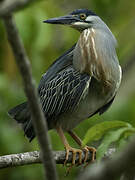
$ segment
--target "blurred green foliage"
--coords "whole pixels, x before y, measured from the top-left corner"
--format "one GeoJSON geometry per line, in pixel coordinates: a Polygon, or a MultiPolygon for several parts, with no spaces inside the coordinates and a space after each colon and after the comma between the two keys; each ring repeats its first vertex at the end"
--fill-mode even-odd
{"type": "MultiPolygon", "coordinates": [[[[15,20],[25,47],[31,62],[33,74],[36,81],[37,85],[42,75],[53,61],[77,41],[79,33],[69,28],[55,25],[50,25],[42,23],[43,20],[48,18],[60,16],[70,12],[75,9],[82,8],[86,8],[91,9],[97,13],[108,25],[118,40],[118,56],[121,64],[124,64],[135,52],[135,5],[135,1],[121,0],[80,0],[76,1],[66,0],[52,0],[48,1],[39,1],[15,13],[15,20]]],[[[4,28],[2,22],[0,22],[0,123],[0,155],[30,151],[34,150],[38,150],[38,144],[36,139],[31,143],[25,138],[21,129],[12,119],[8,117],[7,112],[10,108],[26,100],[20,76],[16,66],[12,52],[8,44],[4,28]]],[[[121,88],[117,97],[111,108],[102,116],[97,115],[94,117],[81,123],[75,130],[80,137],[82,138],[87,136],[87,142],[91,137],[91,129],[101,125],[100,129],[104,131],[98,139],[102,137],[102,142],[99,147],[99,157],[101,157],[106,149],[113,143],[122,144],[128,136],[134,133],[135,123],[135,88],[132,83],[129,83],[131,78],[123,79],[121,88]],[[120,128],[116,125],[112,127],[111,132],[109,129],[103,130],[102,122],[117,121],[122,121],[124,125],[120,128]],[[128,80],[128,87],[125,87],[128,80]],[[117,130],[113,128],[117,126],[117,130]],[[131,94],[130,89],[133,89],[131,94]]],[[[43,179],[43,174],[41,165],[30,165],[30,166],[11,168],[0,170],[0,179],[2,180],[6,179],[13,180],[32,180],[43,179]]],[[[68,177],[64,177],[65,169],[63,166],[57,165],[58,172],[61,179],[74,179],[80,170],[80,168],[74,168],[68,177]]],[[[62,150],[63,146],[55,131],[49,131],[52,140],[53,150],[62,150]]],[[[69,136],[66,136],[72,146],[77,146],[69,136]]],[[[92,138],[91,142],[96,139],[92,138]]]]}

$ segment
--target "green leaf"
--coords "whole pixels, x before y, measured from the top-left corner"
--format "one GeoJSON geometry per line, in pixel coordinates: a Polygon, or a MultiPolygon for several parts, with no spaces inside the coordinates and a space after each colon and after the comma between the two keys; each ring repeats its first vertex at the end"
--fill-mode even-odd
{"type": "Polygon", "coordinates": [[[109,132],[106,134],[101,144],[98,148],[97,153],[97,159],[100,159],[102,156],[103,158],[103,156],[107,150],[110,144],[119,140],[124,134],[128,132],[133,132],[131,133],[135,132],[135,128],[129,127],[123,127],[125,128],[121,128],[117,130],[109,132]]]}
{"type": "Polygon", "coordinates": [[[113,128],[125,127],[129,127],[129,124],[125,122],[121,121],[107,121],[97,124],[89,129],[86,134],[83,141],[84,145],[88,143],[88,142],[95,141],[99,140],[107,131],[113,128]]]}

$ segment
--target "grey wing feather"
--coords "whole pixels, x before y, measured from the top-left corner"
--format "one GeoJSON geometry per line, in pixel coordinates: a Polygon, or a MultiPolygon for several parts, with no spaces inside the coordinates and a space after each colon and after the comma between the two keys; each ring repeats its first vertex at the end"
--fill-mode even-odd
{"type": "Polygon", "coordinates": [[[43,84],[48,82],[55,77],[57,73],[61,71],[65,68],[73,64],[73,51],[75,47],[76,44],[74,45],[67,51],[61,56],[54,61],[52,65],[48,68],[47,72],[43,75],[40,82],[39,87],[39,89],[41,85],[42,87],[42,82],[43,80],[43,84]]]}
{"type": "Polygon", "coordinates": [[[43,81],[42,80],[42,84],[39,89],[39,93],[41,100],[42,107],[47,119],[52,118],[56,118],[62,113],[69,111],[73,111],[74,109],[78,104],[83,96],[83,94],[89,81],[90,81],[90,76],[86,74],[81,74],[77,71],[71,66],[70,66],[57,74],[54,78],[47,83],[43,83],[43,81]]]}

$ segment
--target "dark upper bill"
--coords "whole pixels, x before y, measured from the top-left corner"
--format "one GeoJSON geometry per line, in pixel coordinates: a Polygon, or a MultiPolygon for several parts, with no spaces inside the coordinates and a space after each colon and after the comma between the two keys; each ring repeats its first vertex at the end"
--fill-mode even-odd
{"type": "Polygon", "coordinates": [[[77,17],[72,15],[65,15],[67,16],[62,16],[57,18],[53,18],[46,20],[42,21],[45,23],[56,24],[60,24],[67,25],[65,24],[69,25],[76,22],[80,21],[81,20],[77,17]]]}

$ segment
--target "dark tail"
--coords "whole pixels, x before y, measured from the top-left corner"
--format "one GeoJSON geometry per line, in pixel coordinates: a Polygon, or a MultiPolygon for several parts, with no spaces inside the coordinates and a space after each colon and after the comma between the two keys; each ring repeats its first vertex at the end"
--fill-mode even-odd
{"type": "Polygon", "coordinates": [[[9,110],[8,114],[20,124],[22,125],[25,135],[28,137],[29,141],[33,141],[32,140],[35,136],[34,128],[33,127],[30,113],[29,109],[28,104],[29,103],[25,102],[23,103],[19,105],[18,105],[10,110],[9,110]]]}

